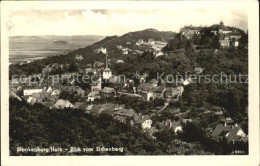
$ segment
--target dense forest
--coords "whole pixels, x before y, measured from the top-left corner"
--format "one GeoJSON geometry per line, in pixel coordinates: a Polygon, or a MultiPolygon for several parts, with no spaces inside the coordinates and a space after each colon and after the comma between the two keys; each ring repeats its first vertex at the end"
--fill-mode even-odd
{"type": "Polygon", "coordinates": [[[220,154],[229,154],[234,146],[244,149],[248,146],[237,144],[229,144],[224,140],[221,142],[217,142],[209,139],[197,125],[193,124],[187,124],[183,133],[176,135],[172,132],[165,130],[155,133],[156,140],[152,139],[149,135],[143,132],[139,128],[114,120],[109,114],[102,114],[98,116],[87,114],[82,110],[78,109],[64,109],[60,110],[47,108],[39,104],[32,106],[18,100],[10,98],[10,121],[10,154],[13,155],[168,155],[185,155],[220,154]],[[67,148],[74,147],[124,147],[124,152],[99,152],[95,151],[87,153],[83,152],[79,152],[71,153],[67,152],[53,153],[17,153],[16,148],[19,147],[38,147],[42,148],[57,147],[67,148]]]}

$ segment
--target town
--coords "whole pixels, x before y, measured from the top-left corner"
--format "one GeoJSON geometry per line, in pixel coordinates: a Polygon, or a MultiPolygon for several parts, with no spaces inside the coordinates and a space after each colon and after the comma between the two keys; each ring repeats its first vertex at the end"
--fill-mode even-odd
{"type": "MultiPolygon", "coordinates": [[[[234,144],[247,143],[248,139],[247,129],[244,128],[246,119],[238,120],[223,107],[216,104],[209,103],[199,104],[194,109],[187,104],[194,103],[203,98],[202,96],[192,99],[189,96],[189,92],[193,85],[190,77],[175,80],[174,84],[165,83],[153,77],[156,71],[152,71],[153,66],[146,68],[145,72],[140,72],[130,68],[120,74],[120,69],[127,66],[127,61],[129,57],[138,56],[146,56],[159,63],[160,58],[169,57],[173,54],[178,54],[180,58],[187,46],[192,52],[197,53],[211,51],[212,57],[218,56],[227,50],[236,51],[243,49],[247,50],[248,44],[241,41],[243,35],[238,28],[225,26],[222,20],[219,24],[215,24],[209,27],[195,26],[185,26],[181,28],[179,33],[175,34],[175,38],[171,37],[146,36],[143,38],[132,38],[134,32],[127,33],[122,40],[113,43],[114,38],[104,44],[100,43],[95,47],[90,47],[91,53],[94,57],[102,57],[93,60],[92,62],[85,63],[86,56],[77,52],[73,55],[69,56],[70,61],[66,60],[65,63],[54,62],[46,65],[37,73],[32,73],[23,77],[20,75],[10,78],[9,89],[10,97],[20,101],[26,101],[30,106],[40,104],[50,109],[63,109],[82,110],[87,114],[98,116],[102,114],[107,114],[122,123],[130,125],[139,129],[153,140],[157,140],[161,136],[155,133],[165,131],[170,132],[176,136],[184,137],[185,129],[188,124],[202,124],[206,137],[215,141],[220,141],[224,139],[229,143],[234,144]],[[81,81],[86,75],[90,82],[81,81]],[[212,45],[207,45],[210,41],[212,45]],[[81,79],[79,82],[76,77],[81,79]]],[[[198,64],[187,65],[188,67],[178,68],[175,74],[188,71],[189,75],[198,75],[206,73],[208,67],[203,65],[203,59],[196,58],[198,64]]],[[[34,62],[30,61],[12,65],[18,68],[33,65],[34,62]]],[[[233,148],[231,154],[242,154],[249,153],[240,148],[233,148]]],[[[179,67],[178,61],[184,65],[189,62],[184,59],[178,59],[178,57],[174,60],[179,67]]],[[[157,30],[151,29],[146,29],[150,33],[157,33],[157,30]]],[[[182,146],[186,142],[185,138],[178,143],[182,146]]],[[[201,88],[196,94],[202,94],[203,89],[201,88]]],[[[166,69],[159,68],[161,72],[166,69]]],[[[135,63],[139,63],[137,59],[135,63]]]]}

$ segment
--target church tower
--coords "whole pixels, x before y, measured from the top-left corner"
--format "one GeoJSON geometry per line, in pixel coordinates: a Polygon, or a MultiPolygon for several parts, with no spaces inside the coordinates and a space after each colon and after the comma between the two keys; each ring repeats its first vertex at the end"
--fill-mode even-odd
{"type": "Polygon", "coordinates": [[[108,67],[108,57],[107,59],[108,55],[106,52],[106,63],[105,61],[106,65],[106,66],[103,72],[103,79],[109,80],[108,79],[112,76],[112,72],[108,67]]]}

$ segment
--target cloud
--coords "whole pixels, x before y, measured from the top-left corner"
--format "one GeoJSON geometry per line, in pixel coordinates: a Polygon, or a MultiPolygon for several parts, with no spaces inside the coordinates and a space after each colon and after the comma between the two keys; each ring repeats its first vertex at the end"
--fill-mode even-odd
{"type": "Polygon", "coordinates": [[[221,10],[204,9],[184,10],[186,9],[172,10],[130,10],[100,9],[98,10],[19,10],[10,12],[8,26],[10,35],[14,36],[15,35],[100,35],[104,36],[113,35],[121,35],[130,31],[142,30],[148,28],[153,28],[165,31],[178,31],[182,26],[191,24],[195,26],[208,26],[219,23],[222,19],[227,26],[236,26],[244,30],[247,30],[247,10],[229,10],[225,9],[221,10]]]}

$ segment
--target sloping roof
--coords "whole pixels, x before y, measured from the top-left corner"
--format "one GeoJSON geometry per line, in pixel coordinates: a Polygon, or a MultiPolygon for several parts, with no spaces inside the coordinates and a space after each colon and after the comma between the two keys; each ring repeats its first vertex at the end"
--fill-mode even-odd
{"type": "Polygon", "coordinates": [[[92,91],[94,92],[90,92],[88,95],[88,97],[94,97],[99,95],[100,94],[99,91],[92,91]]]}
{"type": "Polygon", "coordinates": [[[156,87],[154,91],[160,93],[162,93],[166,88],[162,86],[158,86],[160,87],[156,87]]]}
{"type": "Polygon", "coordinates": [[[232,33],[228,33],[228,35],[233,36],[241,36],[241,33],[237,32],[230,32],[232,33]]]}
{"type": "Polygon", "coordinates": [[[155,79],[152,79],[148,82],[151,84],[157,84],[159,82],[155,79]]]}
{"type": "Polygon", "coordinates": [[[114,115],[116,115],[130,118],[134,116],[135,115],[135,111],[132,109],[121,109],[119,110],[115,112],[114,111],[114,115]]]}
{"type": "Polygon", "coordinates": [[[211,26],[212,30],[217,31],[218,29],[229,30],[225,25],[217,24],[215,24],[211,26]]]}
{"type": "Polygon", "coordinates": [[[52,91],[51,96],[55,95],[59,95],[61,93],[60,90],[56,89],[52,91]]]}
{"type": "Polygon", "coordinates": [[[94,69],[90,68],[86,68],[85,71],[87,73],[96,71],[94,69]]]}
{"type": "Polygon", "coordinates": [[[116,63],[125,63],[124,60],[117,60],[116,63]]]}
{"type": "Polygon", "coordinates": [[[54,107],[68,107],[73,106],[70,101],[61,99],[60,99],[55,103],[54,107]]]}
{"type": "Polygon", "coordinates": [[[196,67],[194,70],[194,72],[201,73],[203,72],[203,69],[200,67],[196,67]]]}
{"type": "Polygon", "coordinates": [[[110,93],[115,93],[115,89],[110,87],[104,87],[101,91],[101,93],[112,94],[110,93]]]}
{"type": "Polygon", "coordinates": [[[212,133],[211,136],[216,137],[220,136],[223,132],[229,132],[233,129],[231,128],[232,126],[231,125],[227,125],[225,126],[222,124],[218,124],[212,133]]]}
{"type": "Polygon", "coordinates": [[[172,122],[172,127],[174,130],[178,127],[181,126],[180,123],[176,122],[172,122]]]}
{"type": "Polygon", "coordinates": [[[151,118],[150,117],[149,115],[135,115],[133,118],[134,122],[140,124],[141,124],[147,120],[151,118]]]}
{"type": "Polygon", "coordinates": [[[172,88],[172,94],[173,96],[176,95],[180,94],[182,90],[182,88],[180,87],[174,87],[176,88],[172,88]]]}
{"type": "Polygon", "coordinates": [[[146,83],[141,83],[138,87],[139,90],[144,91],[154,91],[159,88],[153,86],[152,84],[146,83]]]}
{"type": "Polygon", "coordinates": [[[104,62],[96,61],[95,60],[94,65],[100,66],[104,66],[106,64],[104,62]]]}
{"type": "Polygon", "coordinates": [[[122,84],[126,82],[126,81],[125,77],[113,75],[109,78],[109,82],[113,84],[122,84]]]}
{"type": "Polygon", "coordinates": [[[236,135],[237,135],[238,132],[240,128],[236,126],[234,126],[230,129],[232,130],[228,133],[227,138],[229,140],[236,135]]]}
{"type": "Polygon", "coordinates": [[[55,105],[54,104],[53,102],[43,102],[42,104],[47,107],[51,107],[55,105]]]}

